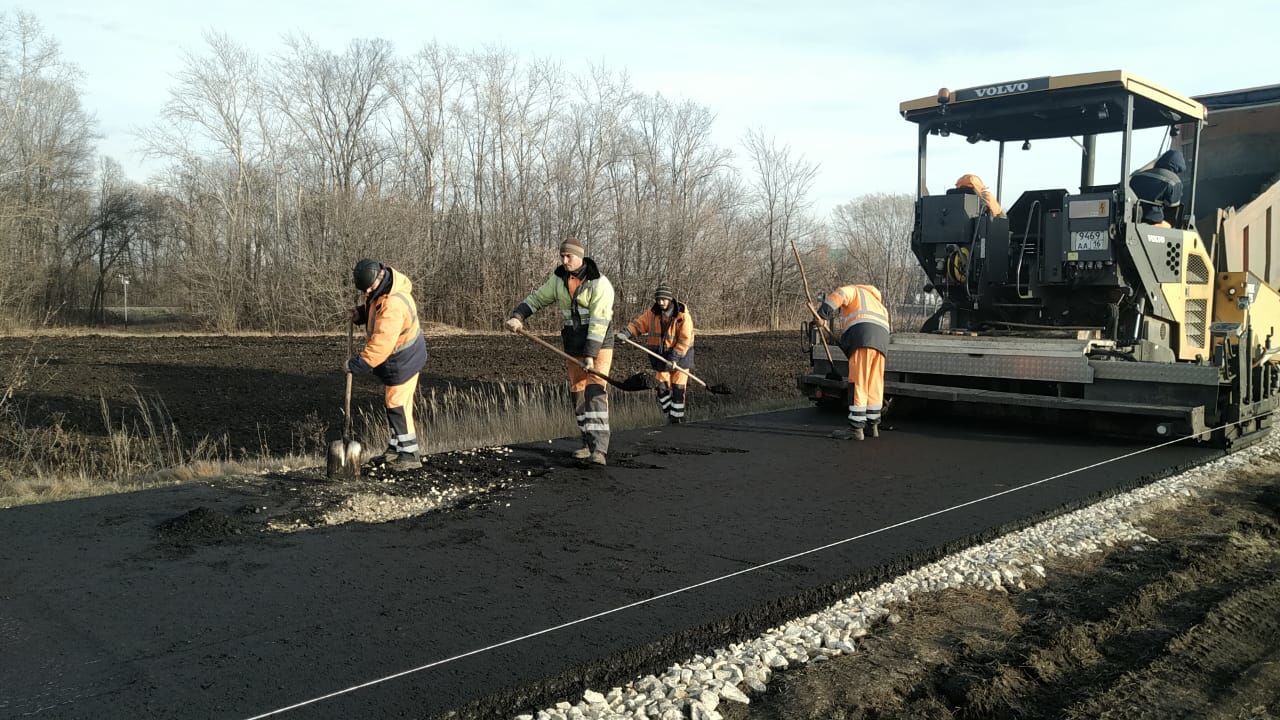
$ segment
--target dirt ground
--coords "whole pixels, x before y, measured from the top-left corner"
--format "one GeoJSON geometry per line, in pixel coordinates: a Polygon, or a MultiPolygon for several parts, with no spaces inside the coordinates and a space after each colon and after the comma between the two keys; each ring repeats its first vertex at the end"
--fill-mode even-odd
{"type": "MultiPolygon", "coordinates": [[[[340,422],[345,337],[125,336],[39,337],[28,388],[18,396],[27,424],[48,424],[58,417],[69,430],[98,436],[106,433],[100,402],[105,399],[116,422],[137,420],[137,395],[150,404],[160,402],[188,443],[207,437],[226,444],[234,453],[319,453],[330,429],[340,422]]],[[[452,335],[428,337],[430,359],[419,388],[473,387],[496,383],[562,383],[564,361],[524,339],[507,334],[452,335]]],[[[798,331],[699,336],[697,368],[705,381],[731,383],[736,401],[745,397],[797,398],[794,379],[804,361],[798,331]]],[[[382,388],[370,375],[358,378],[352,400],[355,407],[380,408],[382,388]]],[[[620,378],[650,367],[637,349],[617,348],[613,375],[620,378]]],[[[24,354],[32,340],[0,337],[0,360],[24,354]]],[[[722,397],[700,392],[694,401],[707,410],[724,401],[722,397]]]]}
{"type": "Polygon", "coordinates": [[[881,718],[1215,718],[1228,720],[1280,718],[1280,476],[1251,476],[1221,487],[1209,497],[1151,520],[1145,528],[1160,543],[1115,551],[1104,557],[1047,564],[1047,579],[1014,594],[967,590],[938,594],[896,609],[901,621],[871,633],[854,654],[774,676],[767,693],[748,705],[721,705],[727,720],[843,720],[881,718]]]}

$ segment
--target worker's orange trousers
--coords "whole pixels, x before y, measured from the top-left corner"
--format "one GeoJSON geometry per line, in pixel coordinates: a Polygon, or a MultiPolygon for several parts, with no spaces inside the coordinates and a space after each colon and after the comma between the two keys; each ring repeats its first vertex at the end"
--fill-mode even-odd
{"type": "Polygon", "coordinates": [[[885,361],[884,355],[876,349],[863,347],[855,349],[849,359],[849,382],[851,394],[848,419],[851,426],[861,428],[868,424],[879,424],[883,405],[885,361]]]}
{"type": "MultiPolygon", "coordinates": [[[[581,356],[573,361],[566,361],[569,377],[569,388],[575,407],[575,414],[584,447],[607,455],[609,447],[610,435],[607,383],[603,378],[588,372],[581,367],[581,356]]],[[[593,367],[596,372],[606,375],[610,372],[612,358],[612,348],[598,350],[593,367]]]]}
{"type": "Polygon", "coordinates": [[[419,446],[416,436],[413,409],[414,399],[420,374],[415,374],[404,384],[385,386],[384,397],[386,412],[390,427],[390,437],[389,446],[402,453],[418,454],[419,446]]]}

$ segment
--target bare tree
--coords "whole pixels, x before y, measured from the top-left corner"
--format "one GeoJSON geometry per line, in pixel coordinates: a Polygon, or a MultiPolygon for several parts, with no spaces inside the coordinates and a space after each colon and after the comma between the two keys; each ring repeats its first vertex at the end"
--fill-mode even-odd
{"type": "Polygon", "coordinates": [[[768,297],[770,328],[778,328],[781,320],[783,299],[799,280],[791,259],[791,242],[800,243],[810,237],[816,226],[806,213],[810,206],[808,195],[817,172],[817,166],[809,163],[802,157],[793,157],[789,146],[779,146],[773,138],[766,138],[761,131],[750,131],[745,141],[750,162],[755,174],[753,184],[753,215],[757,228],[757,239],[762,260],[763,283],[768,297]]]}
{"type": "Polygon", "coordinates": [[[8,271],[0,277],[0,315],[12,321],[42,316],[44,308],[35,305],[42,299],[45,307],[58,307],[68,294],[71,279],[61,269],[66,254],[73,252],[65,229],[87,211],[92,171],[93,118],[80,107],[79,70],[62,60],[57,46],[31,15],[2,13],[0,17],[0,257],[8,271]]]}
{"type": "Polygon", "coordinates": [[[910,240],[914,219],[914,201],[911,195],[877,193],[857,197],[837,207],[832,214],[831,226],[835,247],[839,255],[838,271],[842,277],[841,282],[855,282],[872,284],[880,288],[886,303],[902,307],[916,304],[916,296],[927,279],[910,249],[910,240]]]}

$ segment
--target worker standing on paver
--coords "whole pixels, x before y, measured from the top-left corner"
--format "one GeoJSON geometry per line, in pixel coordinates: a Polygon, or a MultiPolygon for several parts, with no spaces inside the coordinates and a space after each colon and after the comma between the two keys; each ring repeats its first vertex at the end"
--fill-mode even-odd
{"type": "Polygon", "coordinates": [[[1004,217],[1005,215],[1001,205],[995,195],[976,174],[964,174],[956,182],[956,188],[976,194],[980,198],[992,217],[1004,217]]]}
{"type": "Polygon", "coordinates": [[[559,249],[561,263],[541,286],[528,295],[512,312],[505,325],[514,332],[523,329],[523,321],[542,308],[555,303],[561,311],[564,351],[576,359],[567,362],[570,388],[583,444],[573,457],[605,466],[610,440],[608,386],[605,380],[589,371],[607,375],[611,367],[613,338],[608,329],[613,315],[614,291],[609,279],[602,274],[593,260],[585,255],[584,247],[575,239],[564,240],[559,249]]]}
{"type": "Polygon", "coordinates": [[[391,469],[401,471],[421,468],[413,411],[414,400],[420,372],[425,365],[428,354],[421,328],[409,278],[391,267],[372,259],[362,259],[353,268],[353,281],[356,288],[364,293],[364,303],[351,310],[351,319],[356,325],[366,325],[367,342],[361,352],[349,361],[345,369],[350,372],[371,372],[383,382],[386,414],[390,427],[390,441],[384,457],[391,469]]]}
{"type": "Polygon", "coordinates": [[[873,438],[879,436],[879,427],[883,406],[885,359],[891,333],[889,315],[878,289],[870,285],[847,285],[834,290],[823,299],[817,312],[848,358],[848,381],[850,392],[848,421],[852,429],[851,439],[862,440],[867,433],[873,438]]]}
{"type": "Polygon", "coordinates": [[[664,360],[649,357],[658,385],[656,389],[658,403],[671,425],[684,423],[687,406],[687,371],[693,369],[694,326],[692,316],[685,304],[677,300],[670,286],[660,282],[654,294],[654,304],[641,313],[616,335],[621,340],[639,339],[664,360]]]}

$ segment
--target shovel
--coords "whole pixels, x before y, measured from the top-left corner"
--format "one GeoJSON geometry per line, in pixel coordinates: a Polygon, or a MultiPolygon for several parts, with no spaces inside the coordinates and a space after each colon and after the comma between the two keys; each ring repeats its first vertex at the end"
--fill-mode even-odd
{"type": "MultiPolygon", "coordinates": [[[[732,389],[726,385],[722,384],[709,385],[686,369],[680,368],[678,371],[683,373],[713,394],[733,394],[732,389]]],[[[663,362],[667,362],[666,358],[640,344],[625,338],[620,338],[626,343],[635,347],[657,359],[663,362]]]]}
{"type": "Polygon", "coordinates": [[[827,379],[839,380],[843,379],[835,371],[835,364],[831,353],[828,332],[824,322],[813,305],[811,298],[813,297],[805,269],[793,236],[790,241],[791,248],[802,278],[806,305],[815,320],[819,336],[823,343],[824,350],[831,368],[826,375],[827,379]]]}
{"type": "MultiPolygon", "coordinates": [[[[351,398],[353,379],[352,373],[348,366],[345,380],[344,411],[345,424],[342,439],[331,443],[328,450],[326,475],[330,478],[341,476],[353,479],[359,478],[362,447],[360,443],[351,439],[351,398]]],[[[353,354],[354,322],[348,322],[348,350],[347,357],[348,365],[353,354]]]]}
{"type": "MultiPolygon", "coordinates": [[[[587,372],[600,378],[622,391],[629,392],[648,390],[652,389],[651,379],[644,373],[638,373],[620,381],[608,375],[590,368],[587,372]]],[[[577,364],[581,364],[578,359],[561,350],[550,343],[522,329],[513,332],[527,338],[569,361],[577,364]]]]}

